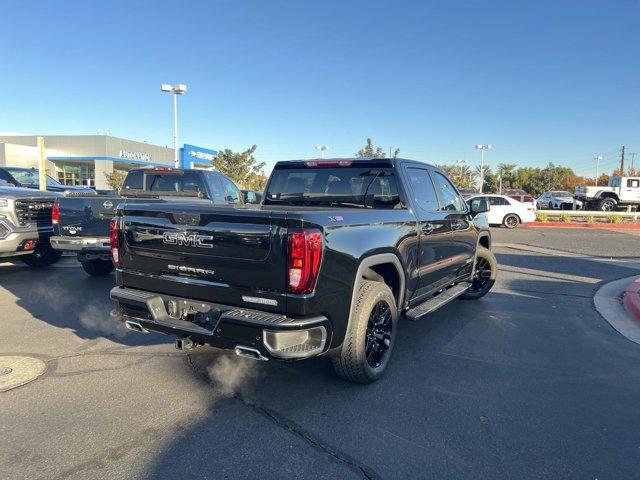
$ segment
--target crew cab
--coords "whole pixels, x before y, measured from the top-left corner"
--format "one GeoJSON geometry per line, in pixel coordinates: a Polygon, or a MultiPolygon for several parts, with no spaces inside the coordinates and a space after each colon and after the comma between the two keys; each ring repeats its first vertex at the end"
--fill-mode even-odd
{"type": "Polygon", "coordinates": [[[607,211],[615,211],[620,207],[631,206],[637,209],[640,204],[640,177],[630,177],[614,176],[610,178],[607,186],[592,186],[580,185],[575,188],[574,197],[585,204],[585,209],[607,211]]]}
{"type": "Polygon", "coordinates": [[[466,204],[444,172],[431,165],[403,159],[338,159],[278,162],[272,171],[261,206],[220,206],[193,203],[122,201],[111,223],[110,244],[117,285],[110,294],[115,306],[112,315],[129,329],[140,332],[156,331],[175,336],[177,348],[191,348],[204,344],[234,350],[236,354],[259,360],[275,359],[290,360],[319,356],[331,357],[337,375],[354,382],[367,383],[378,379],[385,370],[395,344],[399,316],[416,321],[457,297],[476,299],[488,293],[498,273],[486,220],[487,200],[481,199],[466,204]]]}
{"type": "Polygon", "coordinates": [[[55,250],[76,252],[83,269],[89,274],[95,276],[107,275],[113,271],[113,265],[110,258],[109,235],[109,221],[114,216],[118,203],[126,199],[130,205],[137,199],[142,199],[149,204],[163,199],[162,206],[168,201],[178,204],[187,203],[205,206],[212,204],[239,204],[243,202],[241,193],[232,180],[219,172],[207,170],[176,169],[164,167],[131,169],[126,176],[119,194],[111,195],[100,195],[94,194],[66,196],[57,199],[53,207],[53,222],[54,234],[49,241],[55,250]]]}
{"type": "Polygon", "coordinates": [[[0,260],[12,257],[18,258],[29,266],[40,267],[51,265],[60,259],[61,253],[53,250],[49,244],[49,238],[52,233],[52,221],[51,216],[52,206],[56,197],[60,195],[56,193],[16,187],[0,181],[0,260]]]}

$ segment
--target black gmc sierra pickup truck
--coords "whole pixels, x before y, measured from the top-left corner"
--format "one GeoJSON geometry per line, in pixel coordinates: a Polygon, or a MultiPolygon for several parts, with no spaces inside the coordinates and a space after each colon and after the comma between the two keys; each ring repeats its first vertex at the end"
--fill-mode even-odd
{"type": "Polygon", "coordinates": [[[176,347],[189,349],[203,344],[235,350],[236,354],[257,359],[298,359],[321,355],[330,357],[338,375],[348,380],[363,383],[373,382],[383,374],[394,346],[399,315],[415,321],[457,297],[475,299],[487,294],[496,279],[497,266],[486,221],[487,201],[479,199],[466,204],[444,173],[431,165],[403,159],[338,159],[278,162],[273,170],[261,206],[222,206],[187,203],[121,203],[111,223],[110,246],[118,285],[110,291],[116,309],[111,313],[129,329],[145,333],[152,330],[176,336],[176,347]]]}
{"type": "Polygon", "coordinates": [[[77,257],[86,273],[95,276],[109,275],[113,270],[109,245],[109,221],[114,216],[117,204],[126,199],[130,203],[138,199],[143,199],[148,202],[160,201],[159,208],[164,208],[165,201],[180,202],[198,202],[203,205],[216,204],[242,204],[244,197],[232,180],[219,172],[208,170],[177,169],[166,167],[133,169],[128,172],[119,194],[111,195],[97,195],[95,191],[91,191],[84,195],[78,194],[58,198],[52,212],[54,235],[50,240],[52,247],[58,251],[69,251],[77,253],[77,257]]]}

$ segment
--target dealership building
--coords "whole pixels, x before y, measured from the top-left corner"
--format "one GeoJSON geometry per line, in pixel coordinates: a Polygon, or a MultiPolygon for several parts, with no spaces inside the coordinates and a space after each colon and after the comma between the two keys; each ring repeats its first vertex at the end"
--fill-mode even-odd
{"type": "MultiPolygon", "coordinates": [[[[174,166],[174,152],[173,148],[105,135],[43,135],[45,149],[47,174],[64,184],[92,186],[98,189],[109,189],[106,175],[118,171],[127,171],[133,168],[149,166],[174,166]]],[[[39,156],[37,145],[37,135],[0,135],[0,166],[37,168],[39,156]]],[[[218,151],[186,144],[178,151],[181,167],[186,168],[212,168],[212,161],[218,151]]]]}

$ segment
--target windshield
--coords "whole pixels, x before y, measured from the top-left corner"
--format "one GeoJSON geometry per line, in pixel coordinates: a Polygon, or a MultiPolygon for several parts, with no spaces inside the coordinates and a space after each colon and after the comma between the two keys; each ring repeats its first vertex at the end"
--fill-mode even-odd
{"type": "MultiPolygon", "coordinates": [[[[19,183],[29,185],[38,185],[39,183],[38,171],[34,169],[30,169],[12,168],[5,168],[19,183]]],[[[48,186],[60,186],[61,184],[46,174],[46,181],[48,186]]]]}
{"type": "Polygon", "coordinates": [[[282,168],[274,171],[263,204],[310,206],[330,206],[364,208],[403,208],[399,196],[393,170],[388,168],[352,168],[339,167],[335,168],[282,168]]]}
{"type": "Polygon", "coordinates": [[[570,197],[573,195],[567,191],[555,191],[551,193],[553,194],[551,195],[558,197],[570,197]]]}

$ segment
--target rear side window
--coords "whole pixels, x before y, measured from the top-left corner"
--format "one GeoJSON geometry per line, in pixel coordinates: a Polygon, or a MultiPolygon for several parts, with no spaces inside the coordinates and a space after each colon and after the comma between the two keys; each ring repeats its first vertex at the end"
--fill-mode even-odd
{"type": "Polygon", "coordinates": [[[427,170],[418,168],[407,168],[409,179],[414,195],[414,200],[419,207],[426,211],[438,211],[438,203],[433,184],[427,170]]]}
{"type": "Polygon", "coordinates": [[[128,173],[123,184],[123,189],[132,189],[141,190],[143,187],[143,170],[132,170],[128,172],[128,173]]]}
{"type": "Polygon", "coordinates": [[[438,172],[433,172],[433,178],[437,191],[440,202],[440,210],[451,211],[464,211],[465,209],[464,203],[451,183],[448,179],[438,172]]]}
{"type": "Polygon", "coordinates": [[[224,197],[224,190],[219,179],[217,175],[211,175],[207,174],[205,177],[209,188],[209,192],[211,201],[215,204],[222,204],[226,203],[224,197]]]}
{"type": "Polygon", "coordinates": [[[489,204],[493,206],[500,206],[509,205],[509,203],[504,198],[500,197],[489,197],[489,204]]]}
{"type": "Polygon", "coordinates": [[[640,184],[640,180],[636,179],[628,179],[627,182],[627,187],[632,188],[638,188],[640,184]]]}

